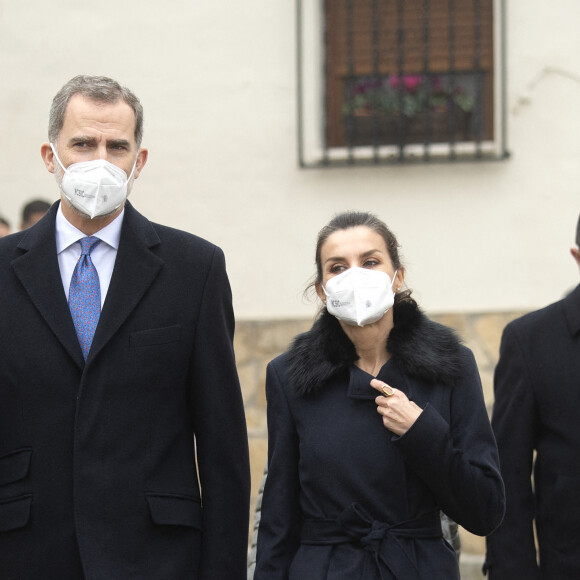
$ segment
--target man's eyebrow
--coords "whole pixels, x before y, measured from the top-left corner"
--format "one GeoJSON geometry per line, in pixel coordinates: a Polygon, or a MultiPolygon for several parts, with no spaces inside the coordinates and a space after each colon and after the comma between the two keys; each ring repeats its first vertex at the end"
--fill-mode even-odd
{"type": "Polygon", "coordinates": [[[130,148],[130,144],[129,140],[123,139],[109,139],[111,140],[107,140],[107,146],[121,146],[125,147],[130,148]]]}
{"type": "MultiPolygon", "coordinates": [[[[96,143],[96,138],[89,136],[78,136],[70,138],[70,145],[78,144],[82,144],[93,145],[96,143]]],[[[123,147],[130,148],[131,144],[129,140],[125,139],[110,139],[106,141],[108,147],[116,147],[120,146],[123,147]]]]}
{"type": "Polygon", "coordinates": [[[88,144],[90,143],[94,143],[95,141],[94,137],[86,136],[75,136],[77,137],[72,137],[70,140],[70,144],[84,143],[88,144]]]}

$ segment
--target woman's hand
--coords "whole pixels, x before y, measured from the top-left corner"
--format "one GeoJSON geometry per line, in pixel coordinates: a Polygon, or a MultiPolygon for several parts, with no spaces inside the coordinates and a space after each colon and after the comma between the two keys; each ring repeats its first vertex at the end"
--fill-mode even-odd
{"type": "Polygon", "coordinates": [[[384,426],[392,432],[399,436],[404,435],[423,411],[415,402],[409,400],[403,392],[390,386],[382,381],[375,379],[370,381],[370,386],[377,390],[381,395],[375,399],[378,413],[382,416],[384,426]]]}

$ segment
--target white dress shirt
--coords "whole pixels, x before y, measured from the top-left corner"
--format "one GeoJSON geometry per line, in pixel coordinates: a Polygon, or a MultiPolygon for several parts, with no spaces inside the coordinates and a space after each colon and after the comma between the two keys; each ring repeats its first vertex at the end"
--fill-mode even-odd
{"type": "MultiPolygon", "coordinates": [[[[124,213],[124,209],[110,224],[93,234],[102,241],[91,252],[91,259],[97,271],[99,277],[101,296],[101,309],[103,306],[110,283],[118,249],[124,213]]],[[[75,227],[67,220],[62,212],[63,207],[59,206],[56,218],[56,243],[59,267],[64,290],[68,302],[70,282],[76,265],[81,254],[81,245],[79,240],[87,235],[75,227]]]]}

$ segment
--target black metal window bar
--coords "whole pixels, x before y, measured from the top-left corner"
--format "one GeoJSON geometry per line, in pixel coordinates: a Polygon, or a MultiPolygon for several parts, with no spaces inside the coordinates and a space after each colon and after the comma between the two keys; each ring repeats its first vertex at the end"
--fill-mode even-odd
{"type": "Polygon", "coordinates": [[[302,0],[297,0],[298,139],[299,161],[302,167],[418,162],[504,159],[508,156],[505,117],[505,9],[503,0],[320,0],[319,13],[320,47],[320,68],[307,61],[315,51],[305,49],[305,17],[302,0]],[[320,107],[320,112],[308,115],[305,93],[308,83],[305,73],[306,68],[321,76],[320,90],[314,99],[310,90],[309,106],[320,107]],[[309,139],[316,142],[313,155],[307,151],[309,139]],[[320,123],[318,132],[313,132],[310,123],[320,123]]]}

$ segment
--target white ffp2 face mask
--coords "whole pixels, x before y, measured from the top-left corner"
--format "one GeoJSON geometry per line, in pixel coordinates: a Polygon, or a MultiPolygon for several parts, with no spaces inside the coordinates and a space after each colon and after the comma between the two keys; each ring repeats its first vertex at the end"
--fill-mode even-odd
{"type": "Polygon", "coordinates": [[[136,165],[136,159],[131,172],[128,178],[124,170],[103,159],[99,159],[71,164],[68,168],[64,167],[59,158],[54,147],[51,142],[51,147],[57,161],[64,172],[60,186],[63,194],[71,205],[79,211],[92,219],[101,216],[110,214],[123,205],[128,195],[128,184],[134,172],[136,165]]]}
{"type": "Polygon", "coordinates": [[[357,267],[351,267],[337,276],[330,278],[323,289],[327,297],[326,305],[327,311],[346,324],[364,326],[378,321],[394,305],[394,293],[392,288],[396,275],[396,271],[391,281],[387,273],[377,270],[373,270],[357,267]]]}

